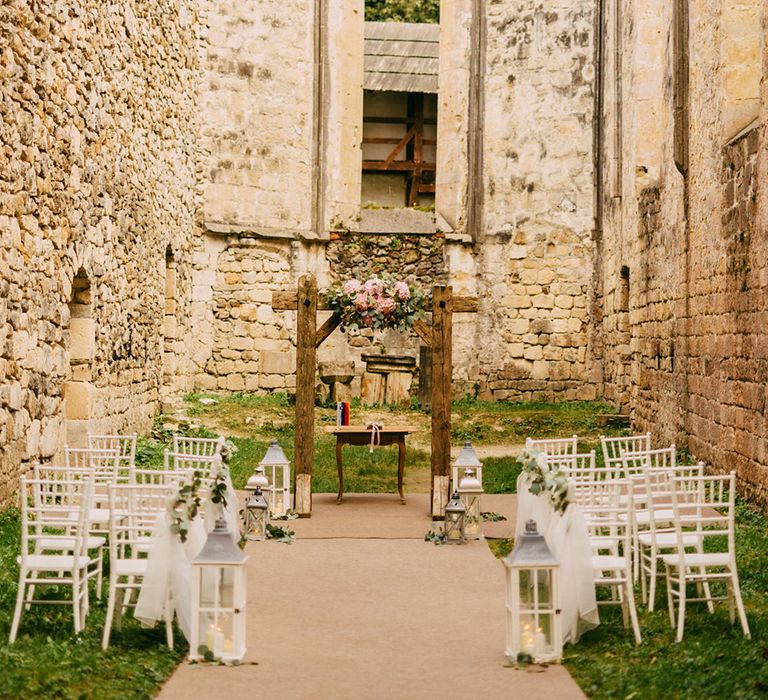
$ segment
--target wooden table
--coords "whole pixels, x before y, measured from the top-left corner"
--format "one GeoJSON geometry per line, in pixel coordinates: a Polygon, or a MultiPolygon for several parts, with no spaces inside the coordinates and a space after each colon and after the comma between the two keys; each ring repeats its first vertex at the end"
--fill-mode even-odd
{"type": "MultiPolygon", "coordinates": [[[[337,504],[342,504],[344,492],[342,450],[344,445],[371,445],[372,430],[364,426],[326,426],[325,431],[336,436],[336,459],[338,472],[339,488],[337,504]]],[[[374,442],[374,447],[398,444],[398,491],[402,505],[406,503],[403,491],[403,480],[405,468],[405,435],[415,432],[416,428],[407,426],[385,426],[379,430],[374,442]]]]}

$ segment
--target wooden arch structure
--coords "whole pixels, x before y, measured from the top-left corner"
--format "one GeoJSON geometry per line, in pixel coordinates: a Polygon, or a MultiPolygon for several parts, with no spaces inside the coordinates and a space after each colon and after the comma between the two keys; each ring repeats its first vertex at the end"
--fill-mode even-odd
{"type": "MultiPolygon", "coordinates": [[[[294,508],[300,517],[309,517],[311,513],[311,485],[314,451],[314,425],[316,350],[341,323],[340,315],[333,313],[321,326],[317,328],[317,311],[331,310],[318,295],[317,281],[311,274],[300,277],[297,292],[277,292],[273,294],[272,307],[275,311],[297,310],[297,332],[294,477],[294,508]]],[[[432,357],[431,450],[432,493],[431,510],[433,519],[441,519],[449,496],[451,431],[452,337],[452,314],[477,312],[478,304],[476,297],[453,296],[451,285],[435,285],[433,289],[431,322],[417,321],[412,329],[431,350],[432,357]]]]}

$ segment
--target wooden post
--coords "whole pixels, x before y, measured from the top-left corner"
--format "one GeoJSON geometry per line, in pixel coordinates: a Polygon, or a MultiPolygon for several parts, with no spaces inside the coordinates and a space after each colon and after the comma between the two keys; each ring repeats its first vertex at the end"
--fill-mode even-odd
{"type": "Polygon", "coordinates": [[[316,356],[316,333],[318,300],[316,279],[310,275],[301,277],[298,284],[296,398],[295,407],[296,414],[295,429],[295,457],[294,508],[300,517],[309,517],[311,513],[311,485],[314,444],[314,419],[316,356]]]}
{"type": "Polygon", "coordinates": [[[434,286],[433,291],[432,357],[432,442],[431,461],[432,483],[432,519],[442,519],[449,496],[451,428],[452,342],[452,325],[453,299],[451,286],[434,286]]]}
{"type": "Polygon", "coordinates": [[[421,345],[419,351],[419,397],[421,410],[425,411],[430,408],[432,396],[432,377],[431,354],[431,348],[427,346],[421,345]]]}

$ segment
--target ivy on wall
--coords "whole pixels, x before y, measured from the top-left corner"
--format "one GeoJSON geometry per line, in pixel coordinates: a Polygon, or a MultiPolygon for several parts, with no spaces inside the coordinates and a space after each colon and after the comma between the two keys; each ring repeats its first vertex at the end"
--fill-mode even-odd
{"type": "Polygon", "coordinates": [[[391,21],[408,22],[439,23],[439,10],[440,0],[365,0],[365,21],[391,21]]]}

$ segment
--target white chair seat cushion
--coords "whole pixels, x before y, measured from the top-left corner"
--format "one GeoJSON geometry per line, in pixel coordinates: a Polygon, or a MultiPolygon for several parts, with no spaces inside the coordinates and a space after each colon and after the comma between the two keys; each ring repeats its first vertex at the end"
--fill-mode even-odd
{"type": "MultiPolygon", "coordinates": [[[[664,532],[662,533],[656,533],[655,539],[657,548],[666,549],[676,547],[677,543],[675,532],[664,532]]],[[[682,538],[684,546],[696,546],[701,540],[701,536],[696,534],[684,534],[682,538]]],[[[639,542],[646,547],[651,547],[653,538],[649,531],[639,533],[638,538],[639,542]]]]}
{"type": "MultiPolygon", "coordinates": [[[[71,551],[74,547],[76,538],[72,537],[63,536],[61,537],[44,537],[38,540],[40,548],[46,551],[54,550],[71,551]]],[[[99,536],[87,536],[87,549],[97,549],[106,545],[106,538],[99,536]]]]}
{"type": "Polygon", "coordinates": [[[59,555],[36,554],[27,556],[23,563],[21,557],[17,557],[17,564],[31,570],[62,571],[70,571],[75,568],[87,568],[91,560],[86,556],[82,556],[74,557],[70,555],[59,555]]]}
{"type": "Polygon", "coordinates": [[[89,520],[91,524],[104,524],[109,523],[110,513],[109,508],[91,508],[89,515],[89,520]]]}
{"type": "Polygon", "coordinates": [[[611,571],[624,570],[627,566],[627,561],[625,557],[619,556],[599,555],[592,557],[592,566],[594,571],[611,571]]]}
{"type": "Polygon", "coordinates": [[[118,576],[144,576],[146,572],[148,563],[148,559],[119,559],[110,563],[110,565],[118,576]]]}
{"type": "MultiPolygon", "coordinates": [[[[702,554],[694,553],[690,554],[686,553],[684,559],[686,567],[722,567],[730,565],[730,558],[728,553],[706,553],[702,554]]],[[[664,563],[670,566],[678,567],[680,562],[678,554],[669,554],[662,557],[664,563]]]]}
{"type": "MultiPolygon", "coordinates": [[[[652,515],[655,522],[670,522],[674,520],[674,513],[672,509],[662,509],[651,511],[646,509],[634,511],[635,522],[639,524],[647,524],[650,522],[652,515]]],[[[620,518],[625,521],[629,518],[629,514],[620,514],[620,518]]]]}

